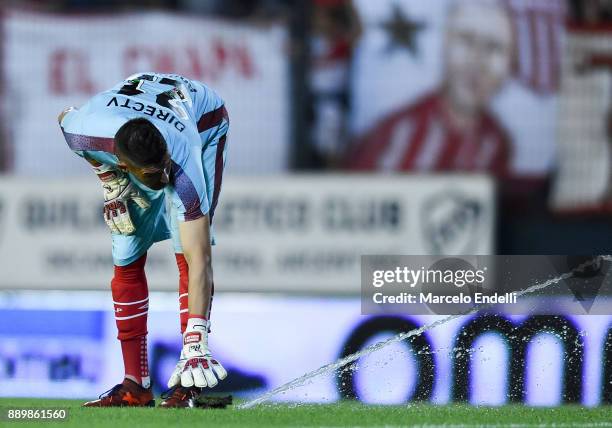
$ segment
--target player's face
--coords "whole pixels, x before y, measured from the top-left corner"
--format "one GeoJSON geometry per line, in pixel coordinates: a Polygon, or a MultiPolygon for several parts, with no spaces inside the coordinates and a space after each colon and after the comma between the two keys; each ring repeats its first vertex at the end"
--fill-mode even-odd
{"type": "Polygon", "coordinates": [[[119,152],[117,156],[119,160],[119,167],[128,171],[138,179],[144,185],[153,190],[161,190],[169,183],[169,179],[171,164],[171,160],[169,154],[166,154],[162,163],[158,166],[140,167],[135,165],[128,159],[122,156],[119,152]]]}
{"type": "Polygon", "coordinates": [[[512,51],[512,32],[510,19],[506,10],[495,1],[463,0],[455,8],[449,17],[445,49],[445,77],[447,93],[455,107],[472,112],[485,108],[510,74],[512,51]]]}

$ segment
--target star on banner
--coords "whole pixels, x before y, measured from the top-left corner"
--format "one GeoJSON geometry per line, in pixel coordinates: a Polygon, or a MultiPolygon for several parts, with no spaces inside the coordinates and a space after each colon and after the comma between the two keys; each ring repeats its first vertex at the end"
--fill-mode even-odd
{"type": "Polygon", "coordinates": [[[392,51],[398,48],[406,49],[414,56],[419,56],[419,51],[417,41],[417,35],[427,27],[425,23],[412,19],[406,15],[399,5],[394,4],[391,16],[388,20],[384,21],[380,25],[387,34],[390,40],[387,50],[392,51]]]}

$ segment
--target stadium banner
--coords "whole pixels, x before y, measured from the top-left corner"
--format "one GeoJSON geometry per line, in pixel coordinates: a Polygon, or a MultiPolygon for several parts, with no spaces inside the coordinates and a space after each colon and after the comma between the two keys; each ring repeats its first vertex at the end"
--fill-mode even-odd
{"type": "Polygon", "coordinates": [[[70,155],[57,123],[57,115],[68,106],[79,106],[96,93],[106,90],[134,73],[148,71],[181,74],[188,78],[202,81],[214,88],[226,102],[232,124],[229,135],[231,158],[228,167],[230,171],[242,173],[272,173],[286,170],[288,160],[288,57],[285,50],[286,34],[281,24],[264,26],[163,13],[153,13],[110,15],[70,15],[33,13],[7,10],[2,13],[1,68],[3,91],[3,123],[13,162],[11,172],[31,176],[45,176],[86,174],[88,167],[70,155]]]}
{"type": "Polygon", "coordinates": [[[612,87],[612,75],[610,71],[612,64],[612,28],[596,31],[586,31],[579,28],[571,28],[567,35],[566,46],[567,50],[562,65],[562,75],[558,133],[559,153],[558,177],[552,190],[551,201],[554,207],[561,212],[583,211],[587,212],[600,211],[609,212],[610,208],[612,157],[610,143],[612,136],[612,104],[609,94],[612,87]]]}
{"type": "MultiPolygon", "coordinates": [[[[464,403],[491,405],[518,403],[540,406],[556,406],[563,403],[594,406],[612,403],[612,328],[612,317],[604,315],[579,316],[573,315],[527,316],[479,313],[451,319],[408,340],[393,343],[360,359],[358,365],[337,373],[327,373],[311,379],[301,386],[273,397],[272,401],[313,402],[331,402],[352,397],[368,403],[395,404],[417,401],[439,404],[464,403]]],[[[229,377],[215,389],[219,392],[231,392],[242,397],[253,397],[374,343],[441,320],[443,316],[359,316],[359,298],[286,296],[239,293],[219,293],[215,298],[210,348],[228,370],[229,377]],[[256,335],[244,325],[258,325],[256,335]]],[[[109,292],[32,292],[0,293],[0,311],[4,320],[0,327],[0,396],[90,398],[107,389],[123,377],[123,367],[109,292]]],[[[152,292],[148,322],[150,363],[153,385],[161,392],[175,365],[181,346],[177,299],[174,293],[152,292]]]]}
{"type": "Polygon", "coordinates": [[[547,176],[555,166],[557,114],[561,62],[563,51],[565,4],[564,0],[496,0],[492,1],[450,0],[427,1],[415,0],[355,0],[365,30],[355,52],[352,90],[351,130],[356,138],[347,162],[356,169],[386,171],[419,171],[454,170],[486,171],[502,177],[539,178],[547,176]]]}
{"type": "MultiPolygon", "coordinates": [[[[360,293],[360,256],[370,254],[492,254],[494,227],[494,186],[491,178],[475,175],[405,176],[386,177],[369,175],[297,175],[250,178],[227,177],[213,224],[217,244],[213,248],[215,281],[219,289],[230,291],[270,291],[344,293],[360,293]]],[[[2,269],[0,289],[40,288],[51,289],[107,289],[112,272],[111,243],[106,225],[103,221],[101,190],[93,173],[81,180],[23,180],[12,178],[0,179],[0,257],[2,269]]],[[[154,246],[148,255],[147,268],[150,288],[157,290],[176,290],[178,276],[170,243],[166,241],[154,246]]]]}

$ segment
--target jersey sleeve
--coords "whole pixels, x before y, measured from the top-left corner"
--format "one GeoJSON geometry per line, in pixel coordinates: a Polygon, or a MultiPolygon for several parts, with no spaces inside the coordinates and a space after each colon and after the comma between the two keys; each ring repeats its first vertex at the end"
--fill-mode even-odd
{"type": "Polygon", "coordinates": [[[116,167],[117,159],[114,153],[114,137],[105,135],[114,135],[107,131],[101,127],[92,126],[88,118],[87,111],[72,109],[65,114],[60,123],[60,127],[69,148],[77,155],[89,159],[93,159],[99,162],[116,167]]]}
{"type": "Polygon", "coordinates": [[[229,119],[224,100],[213,90],[203,83],[196,81],[191,81],[194,89],[193,98],[194,114],[196,118],[196,124],[198,132],[202,141],[209,141],[214,139],[220,134],[227,132],[227,128],[229,124],[229,119]]]}
{"type": "Polygon", "coordinates": [[[173,160],[172,170],[173,176],[173,185],[168,188],[171,198],[173,207],[179,221],[191,221],[205,216],[210,211],[210,205],[206,191],[206,183],[202,165],[201,152],[198,147],[192,147],[188,155],[184,161],[180,163],[173,160]]]}

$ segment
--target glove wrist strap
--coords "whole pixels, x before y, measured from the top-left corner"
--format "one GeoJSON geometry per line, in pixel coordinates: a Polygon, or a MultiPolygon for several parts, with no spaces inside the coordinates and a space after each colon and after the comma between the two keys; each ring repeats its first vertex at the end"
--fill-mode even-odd
{"type": "Polygon", "coordinates": [[[186,331],[204,331],[208,332],[210,325],[210,321],[202,316],[198,316],[190,315],[187,321],[186,331]]]}
{"type": "Polygon", "coordinates": [[[121,172],[108,165],[104,164],[100,164],[99,166],[93,166],[94,171],[101,181],[106,182],[113,180],[121,176],[121,172]]]}

